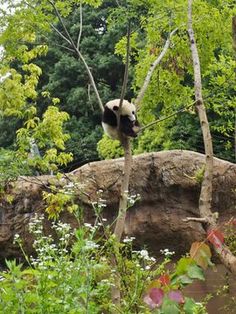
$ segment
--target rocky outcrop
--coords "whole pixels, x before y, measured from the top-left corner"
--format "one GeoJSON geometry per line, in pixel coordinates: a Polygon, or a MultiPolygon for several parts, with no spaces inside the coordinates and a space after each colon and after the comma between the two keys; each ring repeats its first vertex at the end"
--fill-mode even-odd
{"type": "MultiPolygon", "coordinates": [[[[199,240],[205,237],[202,225],[196,222],[182,222],[185,217],[199,217],[198,202],[200,190],[199,175],[204,164],[204,155],[195,152],[175,150],[144,154],[134,157],[130,184],[130,195],[139,194],[141,199],[128,209],[125,230],[125,234],[136,238],[135,245],[139,247],[146,245],[156,255],[160,249],[167,248],[181,254],[188,250],[193,240],[199,240]]],[[[106,200],[107,207],[103,210],[103,215],[109,222],[113,221],[117,214],[119,194],[123,170],[123,158],[90,163],[64,176],[59,180],[52,176],[32,177],[23,177],[9,187],[1,201],[0,222],[0,258],[20,256],[18,249],[13,243],[14,234],[19,233],[23,238],[26,251],[31,253],[33,240],[27,228],[30,217],[36,212],[44,212],[45,205],[42,199],[42,192],[49,189],[51,183],[57,186],[64,186],[71,182],[76,183],[77,194],[76,201],[84,209],[85,219],[90,222],[94,221],[95,216],[90,203],[96,201],[101,197],[106,200]],[[13,201],[9,202],[7,195],[13,195],[13,201]],[[98,193],[98,189],[104,191],[98,193]]],[[[225,221],[234,215],[236,211],[236,165],[219,159],[214,159],[213,201],[212,206],[213,211],[217,211],[221,221],[225,221]]],[[[78,224],[73,215],[64,210],[61,216],[61,220],[69,222],[74,226],[78,224]]],[[[50,222],[45,218],[45,232],[50,232],[50,222]]]]}

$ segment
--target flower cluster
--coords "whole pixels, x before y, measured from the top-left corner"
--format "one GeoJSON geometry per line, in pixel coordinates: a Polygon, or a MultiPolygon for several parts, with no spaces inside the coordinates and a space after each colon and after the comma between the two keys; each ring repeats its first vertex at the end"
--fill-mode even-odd
{"type": "Polygon", "coordinates": [[[133,195],[128,195],[128,199],[127,197],[128,201],[128,207],[130,207],[134,205],[139,199],[140,201],[140,194],[131,194],[133,195]]]}
{"type": "Polygon", "coordinates": [[[165,248],[167,249],[165,249],[161,250],[163,249],[160,250],[161,254],[166,255],[164,256],[168,258],[169,257],[170,257],[176,253],[173,251],[169,251],[169,249],[165,248]]]}
{"type": "Polygon", "coordinates": [[[123,239],[123,243],[132,243],[133,241],[134,239],[135,241],[135,237],[127,237],[127,236],[123,239]]]}

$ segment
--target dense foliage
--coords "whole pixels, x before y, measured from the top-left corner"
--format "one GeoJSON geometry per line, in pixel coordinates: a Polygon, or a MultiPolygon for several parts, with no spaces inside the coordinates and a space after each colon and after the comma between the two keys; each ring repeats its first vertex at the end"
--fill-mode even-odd
{"type": "MultiPolygon", "coordinates": [[[[2,59],[0,92],[1,108],[0,126],[1,130],[0,144],[4,149],[17,150],[17,140],[15,133],[29,119],[41,118],[51,103],[50,99],[61,99],[53,104],[70,115],[70,119],[64,123],[63,130],[68,135],[63,148],[74,156],[74,161],[69,157],[70,168],[98,158],[110,158],[121,155],[122,151],[117,144],[112,143],[106,136],[99,142],[102,136],[99,107],[83,64],[70,49],[67,44],[50,25],[54,24],[63,34],[62,28],[49,1],[36,2],[32,0],[27,2],[2,1],[5,5],[2,10],[0,43],[4,48],[2,59]],[[7,5],[9,10],[4,11],[7,5]]],[[[83,27],[79,46],[95,78],[103,102],[113,98],[119,98],[124,70],[125,37],[127,20],[131,20],[131,58],[129,84],[125,98],[134,98],[142,84],[150,65],[160,53],[169,34],[173,29],[178,28],[168,52],[154,74],[139,111],[139,118],[143,126],[157,119],[165,117],[193,103],[193,75],[187,35],[187,2],[182,0],[161,2],[134,0],[133,1],[83,1],[83,27]]],[[[215,156],[234,161],[235,104],[234,59],[231,36],[231,19],[235,12],[234,1],[199,1],[194,1],[194,24],[200,55],[204,93],[213,139],[215,156]]],[[[198,119],[192,107],[144,130],[135,142],[134,153],[167,149],[189,149],[204,152],[203,142],[198,119]]],[[[77,41],[80,28],[80,1],[71,1],[65,2],[55,1],[73,40],[77,41]]],[[[44,156],[46,147],[39,147],[44,156]]],[[[28,140],[34,136],[31,129],[28,140]]],[[[48,171],[48,166],[42,170],[48,171]]]]}
{"type": "MultiPolygon", "coordinates": [[[[120,312],[125,313],[152,313],[154,308],[156,313],[180,313],[180,310],[187,314],[202,314],[206,313],[204,304],[197,303],[191,298],[183,296],[182,289],[195,280],[204,280],[203,271],[191,257],[184,257],[177,263],[172,271],[167,271],[166,265],[170,264],[173,253],[167,249],[163,249],[163,260],[160,264],[144,249],[138,251],[133,249],[132,243],[134,238],[125,238],[122,243],[117,243],[111,234],[110,228],[102,217],[101,212],[104,202],[100,202],[96,207],[97,218],[94,225],[84,223],[81,214],[79,220],[80,228],[73,231],[70,226],[60,221],[51,225],[58,239],[56,243],[51,236],[45,236],[43,229],[44,216],[36,216],[30,221],[29,228],[34,236],[34,247],[38,257],[24,255],[28,265],[24,266],[13,261],[7,261],[7,270],[0,273],[1,286],[0,291],[0,312],[8,314],[15,313],[73,313],[77,314],[88,313],[92,314],[99,313],[110,313],[116,309],[111,300],[110,293],[112,286],[116,284],[116,272],[119,271],[122,275],[122,298],[120,312]],[[111,263],[111,261],[118,246],[121,253],[115,256],[118,264],[116,269],[111,263]],[[103,231],[106,239],[105,243],[99,235],[103,231]],[[73,239],[74,244],[70,249],[70,244],[73,239]]],[[[14,239],[24,253],[24,244],[17,234],[14,239]]]]}

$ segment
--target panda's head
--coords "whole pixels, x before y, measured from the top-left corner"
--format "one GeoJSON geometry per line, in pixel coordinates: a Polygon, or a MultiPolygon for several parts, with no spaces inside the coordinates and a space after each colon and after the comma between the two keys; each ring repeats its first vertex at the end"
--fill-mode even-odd
{"type": "MultiPolygon", "coordinates": [[[[122,106],[121,109],[121,116],[124,116],[128,117],[130,121],[135,122],[136,120],[136,108],[134,104],[127,101],[128,100],[123,100],[122,106]]],[[[119,109],[120,99],[114,99],[116,100],[112,100],[107,103],[106,102],[106,107],[113,111],[115,115],[116,114],[117,115],[119,109]]]]}

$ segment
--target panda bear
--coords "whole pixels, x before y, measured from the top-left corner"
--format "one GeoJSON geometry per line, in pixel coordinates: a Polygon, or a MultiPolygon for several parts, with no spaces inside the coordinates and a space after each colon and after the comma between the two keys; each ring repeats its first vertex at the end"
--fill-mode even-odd
{"type": "MultiPolygon", "coordinates": [[[[126,100],[123,100],[120,116],[120,131],[122,135],[129,137],[137,137],[137,134],[140,128],[140,126],[136,116],[136,109],[135,105],[131,103],[126,100]]],[[[105,104],[102,119],[102,124],[104,131],[110,138],[115,139],[120,139],[118,129],[118,125],[117,121],[120,99],[116,99],[110,101],[105,104]]]]}

